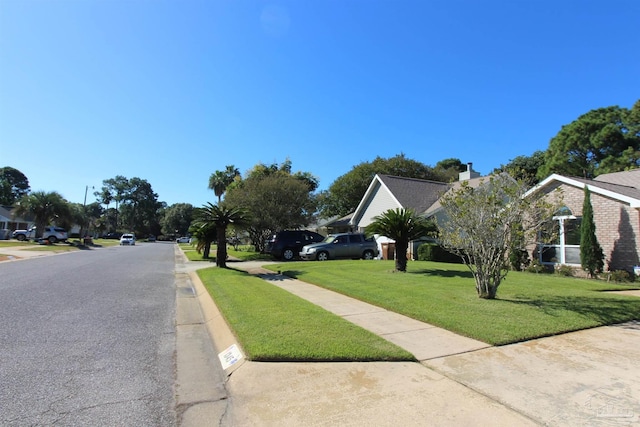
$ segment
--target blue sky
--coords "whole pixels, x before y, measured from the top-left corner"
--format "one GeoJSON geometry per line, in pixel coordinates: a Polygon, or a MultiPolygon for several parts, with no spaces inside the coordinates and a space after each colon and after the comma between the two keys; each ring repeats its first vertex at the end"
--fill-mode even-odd
{"type": "Polygon", "coordinates": [[[551,138],[564,126],[591,109],[613,105],[630,108],[640,96],[640,62],[639,47],[640,3],[636,0],[434,0],[315,0],[275,1],[203,0],[0,0],[0,166],[16,167],[28,177],[33,190],[57,191],[72,202],[82,203],[86,186],[97,188],[107,179],[119,175],[144,178],[167,204],[186,202],[198,206],[217,199],[207,187],[209,174],[233,164],[243,173],[258,163],[280,163],[290,158],[294,171],[307,171],[318,177],[321,190],[362,162],[402,154],[431,166],[446,158],[458,158],[484,175],[517,156],[546,149],[551,138]]]}

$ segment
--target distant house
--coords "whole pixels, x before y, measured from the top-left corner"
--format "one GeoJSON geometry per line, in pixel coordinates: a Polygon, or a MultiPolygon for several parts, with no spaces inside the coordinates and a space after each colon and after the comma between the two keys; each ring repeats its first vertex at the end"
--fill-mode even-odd
{"type": "MultiPolygon", "coordinates": [[[[27,229],[33,225],[33,221],[13,216],[12,212],[13,208],[6,206],[0,206],[0,230],[8,230],[13,231],[17,229],[27,229]]],[[[0,235],[7,234],[5,233],[0,233],[0,235]]]]}
{"type": "Polygon", "coordinates": [[[609,270],[626,270],[632,272],[634,266],[640,265],[640,169],[601,175],[592,180],[575,177],[570,177],[554,174],[545,179],[529,191],[525,196],[542,193],[546,197],[555,197],[557,188],[561,190],[564,205],[552,219],[556,222],[557,238],[554,242],[540,243],[537,248],[536,255],[541,262],[548,265],[560,264],[580,266],[580,241],[579,228],[582,217],[582,208],[584,200],[584,186],[589,187],[596,228],[596,236],[605,254],[605,267],[609,270]]]}
{"type": "MultiPolygon", "coordinates": [[[[440,182],[378,174],[373,179],[366,192],[352,216],[350,222],[352,229],[358,231],[363,231],[365,227],[373,222],[373,218],[391,209],[411,209],[417,213],[430,217],[437,216],[440,210],[439,200],[441,196],[452,189],[460,186],[461,182],[466,181],[472,186],[478,186],[482,181],[478,172],[473,171],[472,164],[468,162],[466,171],[460,173],[458,182],[450,184],[440,182]]],[[[413,242],[409,248],[409,259],[415,259],[417,254],[417,246],[422,242],[413,242]]],[[[393,241],[384,238],[378,239],[380,247],[383,243],[388,243],[393,241]]],[[[381,253],[385,252],[381,249],[381,253]]]]}
{"type": "Polygon", "coordinates": [[[353,227],[350,223],[353,214],[349,214],[339,218],[334,218],[330,220],[323,224],[321,228],[318,232],[325,235],[350,232],[353,231],[353,227]]]}

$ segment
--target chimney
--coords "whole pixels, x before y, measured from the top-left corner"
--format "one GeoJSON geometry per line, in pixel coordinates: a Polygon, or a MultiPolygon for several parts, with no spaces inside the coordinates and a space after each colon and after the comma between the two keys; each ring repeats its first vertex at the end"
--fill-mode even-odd
{"type": "Polygon", "coordinates": [[[480,173],[473,171],[471,162],[467,162],[467,170],[459,173],[459,181],[466,181],[471,179],[480,177],[480,173]]]}

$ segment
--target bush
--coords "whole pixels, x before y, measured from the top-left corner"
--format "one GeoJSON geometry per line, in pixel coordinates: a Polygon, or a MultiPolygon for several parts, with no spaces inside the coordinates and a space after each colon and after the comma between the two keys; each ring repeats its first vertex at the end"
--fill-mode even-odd
{"type": "Polygon", "coordinates": [[[530,261],[529,256],[527,251],[522,249],[516,249],[510,251],[509,256],[509,262],[512,270],[517,271],[521,271],[525,269],[530,265],[530,261]]]}
{"type": "Polygon", "coordinates": [[[615,271],[610,271],[608,274],[608,281],[612,281],[618,283],[628,282],[632,282],[634,281],[634,277],[628,272],[624,270],[613,270],[615,271]]]}
{"type": "Polygon", "coordinates": [[[441,246],[434,243],[426,243],[418,246],[418,260],[423,261],[429,261],[451,263],[462,263],[462,259],[458,256],[446,250],[441,246]]]}
{"type": "Polygon", "coordinates": [[[559,265],[555,267],[555,272],[559,275],[566,277],[573,277],[574,273],[574,269],[571,267],[567,265],[559,265]]]}
{"type": "Polygon", "coordinates": [[[545,265],[541,264],[539,260],[534,260],[526,269],[525,271],[532,273],[540,274],[541,273],[547,273],[550,271],[549,270],[545,265]]]}

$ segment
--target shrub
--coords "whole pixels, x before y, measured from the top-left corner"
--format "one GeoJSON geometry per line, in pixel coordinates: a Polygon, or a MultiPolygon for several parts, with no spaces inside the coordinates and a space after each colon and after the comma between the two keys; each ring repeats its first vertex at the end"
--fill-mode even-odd
{"type": "Polygon", "coordinates": [[[608,281],[612,281],[618,283],[628,282],[632,282],[634,281],[634,277],[628,272],[624,270],[613,270],[615,271],[610,271],[608,274],[608,281]]]}
{"type": "Polygon", "coordinates": [[[530,265],[530,261],[529,256],[527,251],[522,249],[512,249],[509,254],[509,262],[512,270],[517,271],[521,271],[525,269],[530,265]]]}
{"type": "Polygon", "coordinates": [[[571,267],[567,265],[559,265],[555,267],[555,272],[560,275],[566,277],[572,277],[574,274],[574,269],[571,267]]]}
{"type": "Polygon", "coordinates": [[[434,243],[426,243],[418,246],[418,260],[423,261],[429,261],[451,263],[462,263],[462,259],[458,256],[450,252],[449,252],[439,245],[434,243]]]}
{"type": "Polygon", "coordinates": [[[540,274],[541,273],[547,273],[550,271],[549,270],[545,265],[541,264],[539,260],[534,260],[526,269],[527,272],[532,273],[540,274]]]}

